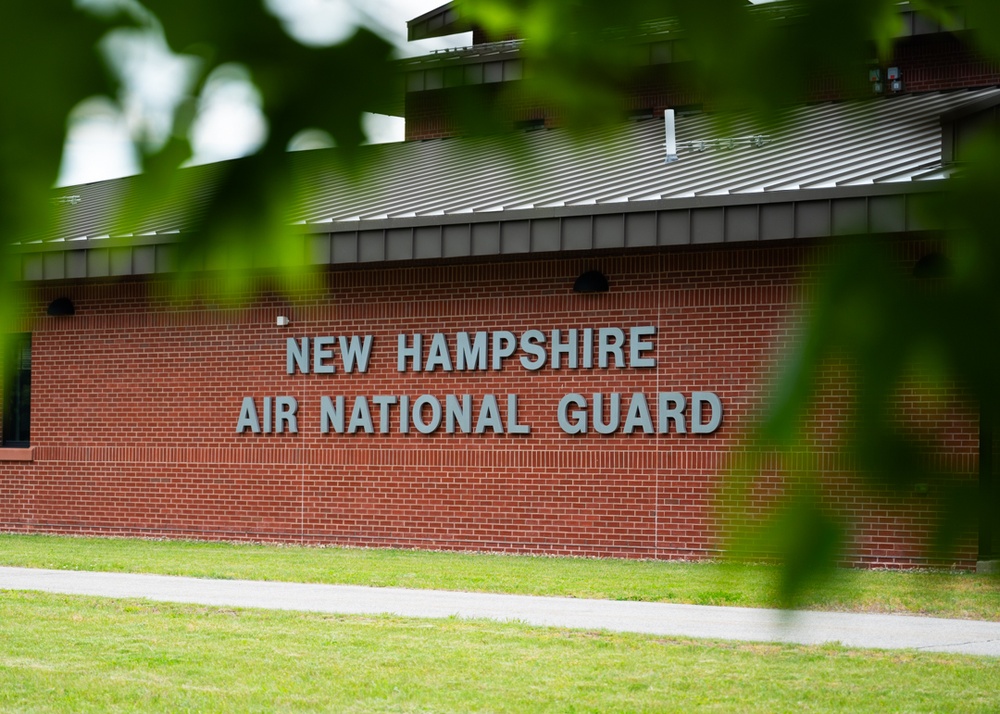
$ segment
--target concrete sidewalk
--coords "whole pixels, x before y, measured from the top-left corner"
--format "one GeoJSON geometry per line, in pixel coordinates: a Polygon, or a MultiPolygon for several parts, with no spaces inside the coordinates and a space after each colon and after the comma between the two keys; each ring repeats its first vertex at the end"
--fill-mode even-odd
{"type": "Polygon", "coordinates": [[[522,622],[533,625],[733,640],[815,644],[835,642],[852,647],[893,649],[904,648],[1000,657],[1000,623],[910,616],[797,611],[596,600],[371,587],[205,579],[154,575],[82,572],[0,567],[0,590],[31,590],[55,593],[224,606],[348,614],[390,614],[409,617],[443,618],[452,616],[522,622]]]}

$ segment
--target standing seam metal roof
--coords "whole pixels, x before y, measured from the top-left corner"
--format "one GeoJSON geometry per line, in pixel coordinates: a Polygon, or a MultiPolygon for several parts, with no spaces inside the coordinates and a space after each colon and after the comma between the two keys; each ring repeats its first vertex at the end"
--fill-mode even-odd
{"type": "MultiPolygon", "coordinates": [[[[368,253],[360,232],[516,220],[552,216],[692,210],[701,207],[804,201],[838,190],[852,196],[882,196],[909,191],[949,176],[954,168],[942,164],[941,116],[1000,100],[1000,88],[993,88],[801,106],[782,111],[767,125],[750,115],[721,118],[701,113],[676,117],[678,142],[767,134],[767,145],[680,151],[680,160],[666,165],[662,120],[649,120],[573,133],[557,128],[501,136],[444,139],[362,147],[354,172],[342,170],[336,149],[290,155],[296,173],[298,199],[289,217],[306,235],[356,233],[347,250],[348,260],[390,259],[389,238],[368,253]]],[[[126,244],[144,246],[173,244],[176,233],[197,231],[222,172],[239,164],[225,163],[182,170],[170,195],[142,206],[134,226],[120,227],[121,216],[135,199],[133,178],[59,189],[55,196],[60,221],[54,233],[23,242],[16,250],[23,254],[98,248],[106,237],[127,236],[126,244]]],[[[529,250],[559,250],[584,242],[531,236],[529,250]]],[[[158,256],[121,259],[122,271],[160,270],[158,256]]],[[[53,270],[25,269],[24,275],[80,276],[84,274],[52,259],[53,270]]],[[[464,240],[470,255],[494,251],[496,239],[477,249],[471,237],[464,240]]],[[[319,250],[319,262],[335,261],[337,249],[328,245],[319,250]]],[[[421,257],[420,247],[398,250],[401,257],[421,257]]],[[[431,254],[450,255],[439,237],[431,254]]],[[[725,232],[745,230],[726,221],[725,232]]],[[[525,246],[522,238],[511,238],[511,245],[525,246]]],[[[772,225],[771,218],[758,217],[762,225],[772,225]]],[[[748,232],[764,238],[763,227],[748,232]]],[[[729,240],[716,231],[714,240],[729,240]]]]}
{"type": "Polygon", "coordinates": [[[767,126],[747,116],[733,118],[723,126],[717,118],[704,114],[677,117],[677,142],[761,134],[771,137],[766,146],[681,152],[679,162],[664,164],[663,121],[648,120],[613,128],[590,129],[575,136],[564,130],[541,130],[508,137],[438,140],[380,147],[367,156],[366,178],[353,183],[325,169],[322,155],[307,157],[303,167],[301,199],[294,211],[293,221],[307,224],[587,205],[927,180],[946,176],[950,171],[941,165],[940,115],[970,102],[1000,96],[1000,89],[877,98],[865,101],[804,106],[785,111],[767,126]]]}

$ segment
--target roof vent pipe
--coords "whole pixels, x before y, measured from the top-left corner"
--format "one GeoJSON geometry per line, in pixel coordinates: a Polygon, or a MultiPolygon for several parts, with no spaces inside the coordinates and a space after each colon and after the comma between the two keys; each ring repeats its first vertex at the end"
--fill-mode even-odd
{"type": "Polygon", "coordinates": [[[666,144],[666,154],[665,163],[670,163],[678,160],[676,144],[675,123],[674,109],[665,109],[664,113],[666,144]]]}

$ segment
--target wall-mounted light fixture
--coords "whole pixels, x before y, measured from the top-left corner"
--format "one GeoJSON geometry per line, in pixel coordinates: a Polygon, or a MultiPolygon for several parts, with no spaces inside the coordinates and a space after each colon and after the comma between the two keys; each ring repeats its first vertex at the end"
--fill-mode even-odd
{"type": "Polygon", "coordinates": [[[48,306],[47,311],[47,315],[52,316],[71,316],[75,314],[75,306],[71,299],[67,297],[59,297],[52,301],[48,306]]]}
{"type": "Polygon", "coordinates": [[[290,323],[290,318],[283,315],[278,315],[276,321],[277,326],[282,327],[288,326],[290,323]]]}
{"type": "Polygon", "coordinates": [[[591,270],[583,273],[575,280],[573,288],[574,292],[581,293],[600,293],[609,291],[609,285],[607,277],[598,270],[591,270]]]}

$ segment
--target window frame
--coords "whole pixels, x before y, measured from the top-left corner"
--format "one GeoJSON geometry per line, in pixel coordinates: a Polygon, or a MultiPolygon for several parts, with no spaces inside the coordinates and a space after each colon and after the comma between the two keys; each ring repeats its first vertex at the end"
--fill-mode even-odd
{"type": "Polygon", "coordinates": [[[7,448],[26,448],[30,446],[31,382],[32,342],[31,333],[17,333],[7,335],[4,341],[2,360],[2,431],[0,431],[0,446],[7,448]]]}

